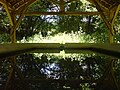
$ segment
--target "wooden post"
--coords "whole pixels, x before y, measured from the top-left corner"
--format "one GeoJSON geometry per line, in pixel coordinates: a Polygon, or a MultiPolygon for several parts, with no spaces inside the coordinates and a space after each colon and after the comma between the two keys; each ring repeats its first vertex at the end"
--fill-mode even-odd
{"type": "MultiPolygon", "coordinates": [[[[22,7],[19,9],[23,11],[22,12],[19,16],[19,18],[20,19],[16,20],[16,14],[15,16],[14,11],[11,11],[11,15],[10,20],[12,21],[11,26],[10,36],[11,42],[12,44],[16,43],[16,30],[18,27],[21,21],[24,16],[23,12],[24,13],[25,12],[29,5],[33,3],[34,2],[36,1],[34,0],[32,0],[26,4],[22,7]]],[[[9,84],[12,85],[10,84],[14,84],[9,82],[14,81],[15,74],[15,70],[19,75],[21,80],[22,79],[23,81],[23,76],[21,72],[17,66],[16,61],[16,56],[14,56],[10,58],[11,64],[11,71],[9,72],[11,72],[8,77],[5,87],[5,90],[8,90],[9,86],[9,84]]]]}
{"type": "Polygon", "coordinates": [[[60,12],[64,12],[65,11],[64,8],[65,10],[64,3],[65,3],[64,0],[60,0],[60,5],[59,3],[60,8],[60,12]]]}
{"type": "Polygon", "coordinates": [[[109,42],[110,44],[114,43],[114,36],[112,33],[115,33],[114,32],[113,27],[111,27],[112,32],[111,34],[110,30],[109,31],[109,42]]]}
{"type": "MultiPolygon", "coordinates": [[[[111,31],[113,34],[113,36],[109,31],[109,43],[111,44],[116,43],[114,41],[114,31],[113,26],[114,28],[114,22],[118,12],[118,9],[116,9],[113,13],[112,9],[109,15],[110,20],[111,22],[110,21],[111,25],[111,31]]],[[[112,61],[110,70],[112,78],[113,78],[113,81],[117,90],[119,90],[119,87],[117,83],[117,80],[116,80],[114,71],[113,64],[114,63],[116,62],[115,58],[110,58],[110,61],[112,61]]],[[[119,6],[118,7],[119,9],[119,6]]]]}

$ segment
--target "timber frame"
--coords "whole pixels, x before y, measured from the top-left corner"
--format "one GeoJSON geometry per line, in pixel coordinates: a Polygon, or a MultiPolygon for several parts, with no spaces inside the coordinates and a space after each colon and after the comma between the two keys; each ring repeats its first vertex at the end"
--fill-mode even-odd
{"type": "Polygon", "coordinates": [[[13,34],[17,33],[15,31],[16,29],[19,25],[21,21],[24,16],[32,16],[36,15],[34,16],[45,15],[76,15],[74,16],[83,15],[100,15],[103,20],[105,23],[110,33],[110,43],[114,42],[113,41],[114,29],[113,30],[115,19],[116,17],[120,8],[120,3],[119,1],[107,0],[87,0],[91,3],[94,4],[96,8],[99,11],[97,12],[65,12],[65,4],[67,3],[71,3],[76,1],[78,0],[58,0],[60,1],[54,0],[48,0],[48,1],[53,3],[59,5],[60,9],[60,11],[58,12],[26,12],[26,9],[32,4],[38,0],[0,0],[0,2],[4,7],[6,11],[10,21],[11,27],[12,25],[11,36],[11,41],[14,41],[15,43],[15,35],[13,34]],[[16,16],[19,16],[19,19],[17,20],[16,21],[16,16]]]}
{"type": "MultiPolygon", "coordinates": [[[[60,9],[60,11],[58,12],[26,12],[28,7],[32,4],[36,2],[38,0],[0,0],[0,2],[3,6],[7,13],[7,15],[9,19],[11,27],[10,35],[11,41],[11,43],[16,43],[16,30],[18,27],[21,21],[24,17],[25,16],[31,16],[48,15],[72,15],[76,16],[83,15],[100,15],[109,31],[109,40],[110,44],[112,44],[112,47],[117,47],[111,43],[114,43],[114,23],[117,15],[120,8],[120,1],[115,0],[86,0],[88,1],[94,5],[98,11],[96,12],[65,12],[65,4],[67,3],[71,3],[76,1],[78,0],[58,0],[60,1],[54,0],[47,0],[50,2],[59,5],[60,9]],[[16,17],[17,16],[20,18],[16,19],[16,17]]],[[[117,85],[113,70],[113,64],[114,60],[111,60],[110,65],[109,63],[107,70],[106,68],[106,72],[103,76],[102,79],[101,79],[97,81],[91,81],[93,82],[97,82],[99,86],[102,82],[106,83],[105,82],[106,77],[108,78],[112,78],[111,82],[116,88],[116,90],[118,89],[118,85],[117,85]],[[107,76],[105,75],[109,75],[107,76]]],[[[16,64],[15,57],[11,57],[11,65],[12,67],[10,73],[6,82],[5,90],[8,90],[8,88],[7,88],[9,84],[12,80],[14,77],[15,71],[20,74],[19,75],[20,79],[24,81],[23,75],[22,75],[20,70],[19,69],[16,64]]],[[[6,52],[9,51],[4,46],[0,45],[3,49],[3,51],[1,49],[0,53],[0,57],[2,57],[4,55],[6,57],[10,55],[6,52]],[[2,52],[4,51],[4,53],[2,52]]],[[[19,46],[22,48],[19,49],[23,52],[22,53],[26,52],[27,49],[26,48],[23,50],[22,51],[23,47],[21,45],[23,44],[9,44],[5,46],[8,46],[8,47],[14,45],[17,47],[19,46]]],[[[59,48],[61,47],[60,44],[54,44],[55,47],[48,47],[48,49],[52,48],[52,49],[54,52],[53,48],[57,47],[57,51],[56,52],[60,51],[59,48]]],[[[72,49],[76,48],[80,48],[79,46],[75,44],[76,46],[71,47],[70,48],[68,44],[65,46],[69,47],[69,50],[72,48],[72,49]]],[[[118,53],[117,56],[120,52],[120,51],[115,48],[114,48],[110,51],[118,53]]],[[[95,47],[93,47],[92,46],[92,51],[95,51],[95,47]]],[[[101,53],[105,54],[110,55],[109,53],[105,53],[101,52],[101,53]]],[[[32,48],[32,50],[39,47],[35,46],[37,47],[32,48]]],[[[46,49],[46,47],[44,47],[40,49],[46,49]]],[[[102,47],[102,49],[106,50],[106,48],[102,47]]],[[[82,81],[85,82],[92,82],[90,81],[82,81]]],[[[100,52],[101,50],[96,51],[100,53],[100,52]]],[[[27,50],[31,51],[31,49],[29,49],[27,50]]],[[[15,52],[12,54],[15,55],[15,52]]],[[[100,47],[97,47],[100,49],[101,45],[100,47]]],[[[11,50],[9,53],[12,52],[11,50]]],[[[105,44],[102,45],[105,46],[105,44]]],[[[85,45],[84,43],[83,46],[85,45]]],[[[30,45],[33,46],[35,45],[30,45]]],[[[70,45],[72,45],[71,43],[70,45]]],[[[95,44],[93,45],[95,46],[95,44]]],[[[119,46],[118,44],[117,46],[119,46]]],[[[117,57],[116,55],[115,57],[117,57]]],[[[118,58],[120,58],[119,56],[118,58]]],[[[82,82],[81,80],[80,82],[82,82]]],[[[90,47],[89,48],[90,50],[90,47]]]]}

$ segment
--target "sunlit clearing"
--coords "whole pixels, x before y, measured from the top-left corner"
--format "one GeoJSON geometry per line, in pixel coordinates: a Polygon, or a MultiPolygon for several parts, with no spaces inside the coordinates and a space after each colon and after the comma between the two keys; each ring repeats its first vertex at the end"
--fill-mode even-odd
{"type": "Polygon", "coordinates": [[[36,35],[33,38],[30,39],[30,41],[29,41],[30,43],[62,43],[63,44],[72,42],[71,43],[79,43],[80,40],[78,39],[78,37],[75,36],[74,34],[72,36],[68,34],[65,34],[65,33],[60,33],[54,36],[42,37],[40,35],[36,35]],[[73,37],[72,37],[73,36],[73,37]]]}
{"type": "Polygon", "coordinates": [[[67,34],[63,33],[59,33],[53,36],[42,37],[40,33],[38,34],[37,34],[32,37],[28,38],[27,42],[24,37],[20,42],[21,43],[58,43],[62,44],[69,43],[94,43],[94,38],[93,40],[89,39],[91,40],[87,39],[87,40],[84,38],[88,38],[91,36],[88,36],[83,33],[79,34],[81,33],[71,33],[67,34]]]}

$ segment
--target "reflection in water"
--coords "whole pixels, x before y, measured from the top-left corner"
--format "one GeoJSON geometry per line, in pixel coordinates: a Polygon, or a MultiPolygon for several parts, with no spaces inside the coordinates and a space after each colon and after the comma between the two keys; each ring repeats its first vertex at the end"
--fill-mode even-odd
{"type": "MultiPolygon", "coordinates": [[[[17,66],[18,66],[20,70],[16,69],[16,66],[15,69],[15,76],[13,77],[9,86],[10,90],[22,90],[27,88],[27,90],[65,90],[63,89],[72,90],[90,90],[95,88],[97,80],[102,76],[109,61],[109,59],[108,57],[93,55],[74,54],[70,54],[65,56],[65,57],[53,55],[51,54],[42,54],[37,56],[37,54],[22,54],[24,55],[17,56],[17,66]],[[23,78],[21,78],[21,73],[23,76],[23,78]]],[[[0,90],[4,88],[5,86],[6,79],[7,79],[10,72],[10,65],[9,58],[4,58],[6,59],[1,60],[0,66],[1,71],[0,72],[0,90]]]]}

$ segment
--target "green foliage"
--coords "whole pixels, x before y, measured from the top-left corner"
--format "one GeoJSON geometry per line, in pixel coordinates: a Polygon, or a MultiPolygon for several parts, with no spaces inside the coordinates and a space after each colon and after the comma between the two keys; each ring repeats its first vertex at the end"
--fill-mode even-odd
{"type": "Polygon", "coordinates": [[[10,28],[10,25],[7,17],[6,12],[5,13],[3,9],[0,13],[0,34],[9,33],[10,31],[9,32],[10,28]]]}
{"type": "Polygon", "coordinates": [[[35,4],[30,5],[27,11],[36,11],[45,12],[51,8],[52,7],[53,7],[52,3],[51,3],[46,0],[37,0],[35,3],[35,4]]]}
{"type": "Polygon", "coordinates": [[[68,11],[72,11],[70,12],[74,11],[72,12],[82,11],[83,8],[80,7],[84,4],[79,0],[78,1],[71,3],[66,4],[65,8],[67,12],[68,11]]]}
{"type": "Polygon", "coordinates": [[[3,43],[11,41],[10,40],[9,36],[10,30],[10,26],[8,18],[5,11],[3,11],[5,10],[1,8],[0,15],[0,43],[3,43]]]}
{"type": "Polygon", "coordinates": [[[0,34],[0,43],[8,43],[10,41],[9,34],[5,33],[6,34],[0,34]]]}

